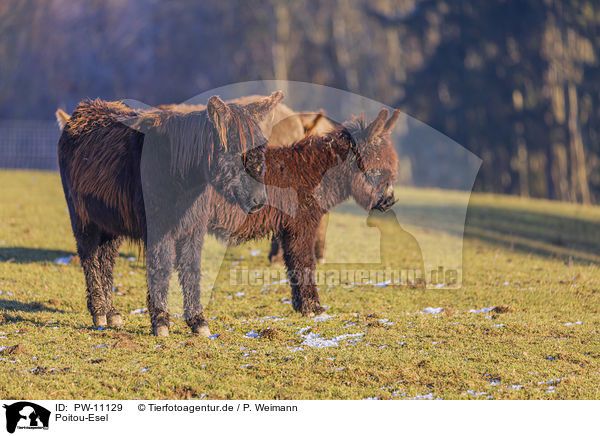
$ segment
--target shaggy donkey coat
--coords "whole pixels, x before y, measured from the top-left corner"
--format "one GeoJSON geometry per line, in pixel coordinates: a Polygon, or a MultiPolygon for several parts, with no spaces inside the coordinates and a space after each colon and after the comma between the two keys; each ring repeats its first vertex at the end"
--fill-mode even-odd
{"type": "MultiPolygon", "coordinates": [[[[295,114],[293,118],[299,119],[304,131],[304,136],[311,136],[309,135],[322,136],[335,130],[335,124],[328,120],[325,116],[325,112],[322,110],[315,114],[303,113],[295,114]]],[[[326,232],[328,224],[328,214],[324,214],[320,221],[315,238],[315,251],[316,261],[320,263],[325,263],[326,232]]],[[[278,237],[274,235],[271,240],[271,245],[268,257],[271,264],[274,264],[283,262],[283,251],[281,243],[278,237]]],[[[277,132],[285,129],[289,118],[274,126],[273,133],[269,139],[272,146],[283,145],[288,145],[284,142],[278,142],[277,132]]]]}
{"type": "Polygon", "coordinates": [[[292,290],[293,308],[308,317],[323,312],[315,282],[315,240],[319,224],[324,214],[333,207],[352,196],[365,210],[389,210],[394,203],[393,183],[397,175],[398,157],[388,135],[400,115],[396,109],[388,120],[388,112],[385,108],[368,127],[363,120],[354,120],[323,136],[309,136],[288,147],[269,147],[265,152],[266,168],[264,181],[267,189],[268,204],[256,214],[247,215],[238,207],[231,204],[219,193],[213,193],[210,204],[209,232],[236,244],[274,234],[282,242],[283,256],[292,290]],[[295,210],[295,215],[283,212],[295,210]]]}
{"type": "Polygon", "coordinates": [[[168,336],[169,316],[167,309],[168,286],[173,267],[177,269],[184,294],[184,316],[192,331],[205,335],[209,333],[200,302],[200,254],[208,220],[210,191],[217,192],[245,213],[251,213],[260,209],[266,200],[263,183],[265,139],[258,125],[283,97],[280,91],[248,105],[226,104],[217,97],[211,97],[205,110],[186,114],[164,111],[141,112],[133,110],[118,102],[83,101],[66,122],[58,146],[59,167],[78,252],[86,279],[88,308],[96,326],[121,326],[122,318],[112,303],[113,268],[119,247],[124,238],[141,241],[145,245],[148,285],[148,306],[154,334],[168,336]]]}
{"type": "MultiPolygon", "coordinates": [[[[288,146],[309,135],[323,135],[334,130],[335,125],[326,118],[323,110],[316,113],[298,113],[282,103],[275,107],[272,117],[268,117],[259,124],[265,136],[269,138],[269,146],[288,146]]],[[[318,263],[324,263],[325,249],[326,231],[328,222],[328,216],[326,213],[321,219],[315,241],[315,253],[318,263]]],[[[204,105],[192,105],[184,103],[180,104],[173,104],[161,105],[156,108],[186,113],[205,109],[204,105]]],[[[270,251],[268,257],[271,264],[283,262],[283,251],[279,240],[275,235],[272,239],[270,251]]],[[[228,103],[249,104],[265,97],[260,95],[250,95],[227,101],[228,103]]],[[[66,114],[60,115],[57,111],[57,117],[59,125],[64,122],[66,114]]]]}

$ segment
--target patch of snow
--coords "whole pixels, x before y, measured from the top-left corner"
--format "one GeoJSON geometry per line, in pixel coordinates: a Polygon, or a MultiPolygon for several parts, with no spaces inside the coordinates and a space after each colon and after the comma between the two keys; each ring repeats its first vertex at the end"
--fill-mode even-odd
{"type": "Polygon", "coordinates": [[[473,390],[468,390],[463,394],[468,394],[474,396],[478,396],[487,395],[487,392],[476,392],[473,390]]]}
{"type": "Polygon", "coordinates": [[[481,309],[470,309],[469,312],[472,313],[486,313],[491,311],[496,308],[493,306],[491,307],[485,307],[481,309]]]}
{"type": "Polygon", "coordinates": [[[54,264],[61,265],[67,265],[73,257],[72,255],[65,257],[61,257],[54,260],[54,264]]]}
{"type": "Polygon", "coordinates": [[[257,338],[261,335],[253,330],[245,334],[245,337],[252,338],[257,338]]]}
{"type": "Polygon", "coordinates": [[[582,321],[578,321],[574,322],[568,322],[563,325],[568,326],[581,325],[582,323],[582,321]]]}
{"type": "Polygon", "coordinates": [[[278,322],[286,320],[285,319],[285,318],[274,316],[265,316],[262,318],[278,322]]]}
{"type": "Polygon", "coordinates": [[[364,333],[345,334],[335,337],[331,339],[322,338],[321,334],[313,333],[309,333],[305,335],[301,335],[304,339],[302,345],[313,348],[325,348],[334,346],[338,346],[340,341],[346,340],[350,343],[355,343],[360,341],[362,336],[364,336],[364,333]]]}
{"type": "Polygon", "coordinates": [[[261,250],[259,249],[252,249],[254,250],[250,250],[250,255],[254,257],[255,256],[259,255],[261,252],[261,250]]]}
{"type": "Polygon", "coordinates": [[[234,296],[241,297],[245,296],[245,292],[238,292],[233,295],[236,295],[234,296]]]}
{"type": "Polygon", "coordinates": [[[504,327],[504,324],[502,323],[499,324],[491,325],[492,328],[497,328],[504,327]]]}
{"type": "Polygon", "coordinates": [[[304,339],[302,345],[314,348],[324,348],[338,345],[338,342],[332,339],[331,340],[320,338],[321,334],[314,333],[310,333],[306,335],[302,335],[304,339]]]}
{"type": "Polygon", "coordinates": [[[561,379],[563,378],[558,378],[556,379],[552,379],[547,381],[543,381],[536,383],[539,385],[545,384],[554,385],[563,380],[561,379]]]}
{"type": "Polygon", "coordinates": [[[409,398],[407,399],[418,400],[433,400],[434,398],[433,393],[430,393],[426,394],[417,395],[414,397],[409,398]]]}
{"type": "Polygon", "coordinates": [[[317,322],[322,322],[326,321],[331,318],[335,317],[337,315],[329,315],[325,313],[324,313],[321,315],[317,316],[312,319],[317,322]]]}
{"type": "Polygon", "coordinates": [[[434,308],[432,307],[425,307],[427,308],[423,309],[423,313],[430,314],[438,314],[442,313],[443,309],[443,307],[434,308]]]}
{"type": "Polygon", "coordinates": [[[147,312],[149,310],[146,308],[141,308],[139,309],[135,309],[130,312],[130,314],[142,314],[147,312]]]}
{"type": "Polygon", "coordinates": [[[378,322],[386,326],[390,326],[394,325],[394,322],[389,321],[389,319],[379,319],[378,322]]]}
{"type": "Polygon", "coordinates": [[[307,331],[311,329],[313,327],[309,326],[305,326],[307,327],[300,328],[297,332],[297,334],[302,335],[307,331]]]}

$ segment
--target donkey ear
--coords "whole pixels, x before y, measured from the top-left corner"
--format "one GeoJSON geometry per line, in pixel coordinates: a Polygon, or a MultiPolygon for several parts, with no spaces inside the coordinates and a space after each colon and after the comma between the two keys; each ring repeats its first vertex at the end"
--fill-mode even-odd
{"type": "Polygon", "coordinates": [[[397,122],[399,118],[400,114],[400,110],[396,109],[394,109],[391,116],[387,122],[385,124],[383,128],[382,135],[389,134],[392,129],[397,122]]]}
{"type": "Polygon", "coordinates": [[[217,131],[219,136],[221,145],[227,150],[227,125],[231,115],[231,111],[227,105],[217,96],[212,96],[209,100],[207,106],[207,112],[210,120],[213,124],[217,131]]]}
{"type": "Polygon", "coordinates": [[[63,110],[59,108],[58,108],[55,114],[58,126],[60,131],[62,131],[67,122],[69,121],[71,116],[68,114],[63,110]]]}
{"type": "Polygon", "coordinates": [[[252,103],[246,105],[245,107],[248,112],[259,122],[263,120],[273,109],[284,97],[283,91],[276,91],[269,96],[252,103]]]}
{"type": "Polygon", "coordinates": [[[384,108],[379,113],[375,120],[367,127],[367,140],[373,139],[381,134],[383,130],[385,122],[388,116],[388,110],[384,108]]]}

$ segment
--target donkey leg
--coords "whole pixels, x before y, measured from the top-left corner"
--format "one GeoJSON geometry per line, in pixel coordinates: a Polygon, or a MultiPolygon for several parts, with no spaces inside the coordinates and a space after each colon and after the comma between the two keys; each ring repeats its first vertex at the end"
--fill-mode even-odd
{"type": "Polygon", "coordinates": [[[105,327],[107,324],[107,308],[102,287],[103,273],[99,261],[98,256],[100,241],[100,232],[94,224],[89,224],[83,229],[77,229],[75,234],[77,245],[77,249],[86,280],[87,296],[87,306],[89,311],[92,316],[95,327],[105,327]]]}
{"type": "Polygon", "coordinates": [[[283,253],[278,234],[273,236],[271,240],[271,244],[270,251],[268,257],[270,264],[279,264],[283,262],[283,253]]]}
{"type": "Polygon", "coordinates": [[[184,305],[184,319],[193,332],[202,336],[206,337],[210,336],[210,331],[206,320],[203,314],[203,307],[201,303],[201,289],[200,285],[201,275],[201,254],[204,236],[203,232],[198,231],[193,233],[191,237],[180,239],[176,245],[176,261],[179,279],[183,291],[184,305]]]}
{"type": "Polygon", "coordinates": [[[174,246],[173,241],[168,238],[165,238],[147,247],[147,273],[148,287],[147,302],[148,310],[150,315],[153,332],[156,336],[168,336],[170,317],[168,311],[168,297],[169,283],[173,268],[174,254],[174,246]]]}
{"type": "Polygon", "coordinates": [[[316,261],[319,263],[325,263],[326,233],[329,218],[329,214],[325,214],[320,220],[316,235],[315,245],[315,249],[316,261]]]}
{"type": "Polygon", "coordinates": [[[98,253],[98,258],[101,272],[102,282],[102,287],[107,308],[107,322],[109,327],[118,328],[122,327],[123,323],[122,317],[113,304],[112,298],[113,292],[113,273],[114,265],[122,239],[121,237],[116,237],[107,234],[103,234],[101,240],[98,253]]]}
{"type": "Polygon", "coordinates": [[[288,276],[292,290],[292,303],[294,310],[301,312],[305,316],[312,316],[320,314],[325,310],[320,304],[318,292],[316,288],[315,277],[316,260],[314,252],[314,247],[315,231],[301,233],[293,236],[288,233],[282,234],[282,241],[284,252],[284,259],[288,272],[288,276]]]}

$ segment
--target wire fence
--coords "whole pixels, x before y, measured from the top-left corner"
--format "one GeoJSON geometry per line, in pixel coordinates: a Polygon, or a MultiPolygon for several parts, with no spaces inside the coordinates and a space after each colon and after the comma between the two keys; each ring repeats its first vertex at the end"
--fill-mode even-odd
{"type": "Polygon", "coordinates": [[[27,169],[58,170],[57,153],[57,145],[60,134],[56,121],[18,120],[0,120],[0,168],[27,169]]]}

